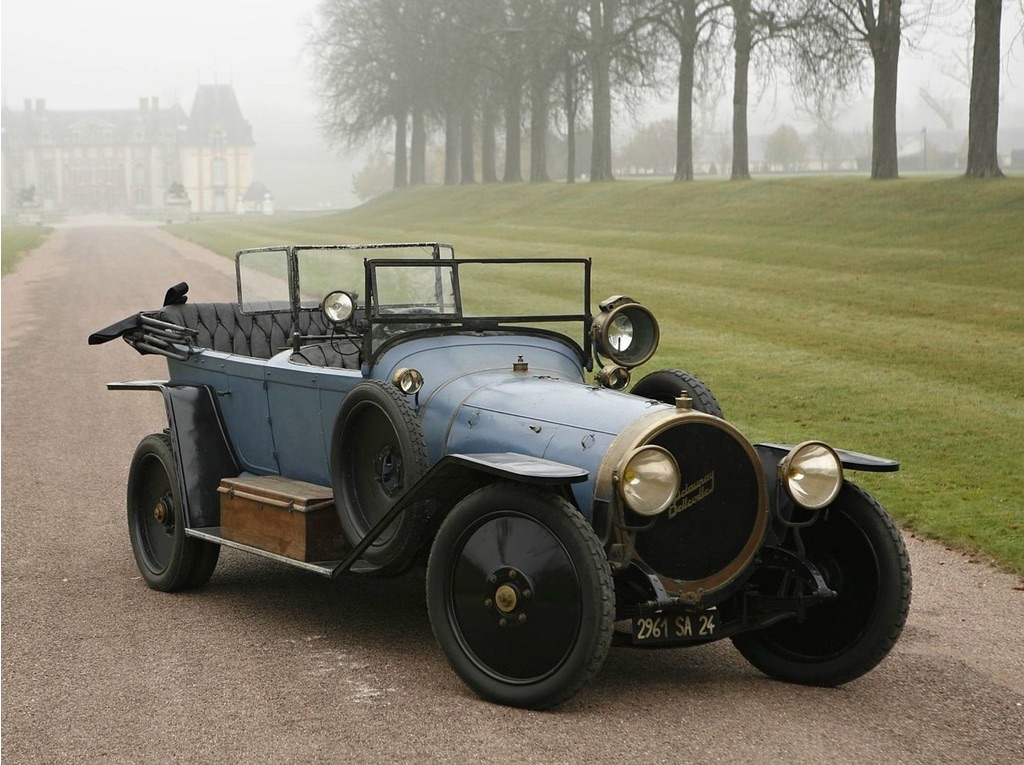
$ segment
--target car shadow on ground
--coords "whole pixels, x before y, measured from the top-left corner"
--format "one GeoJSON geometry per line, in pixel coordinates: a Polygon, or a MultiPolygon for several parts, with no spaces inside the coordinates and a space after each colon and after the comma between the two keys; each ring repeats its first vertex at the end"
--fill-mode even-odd
{"type": "MultiPolygon", "coordinates": [[[[238,630],[241,635],[258,623],[261,629],[298,635],[324,635],[325,643],[348,650],[378,651],[384,645],[390,662],[409,661],[447,666],[432,632],[425,601],[425,570],[421,565],[398,577],[389,578],[349,575],[330,580],[318,575],[226,549],[217,570],[205,588],[186,595],[192,603],[222,613],[226,610],[238,615],[238,630]]],[[[586,706],[613,704],[624,694],[673,694],[683,684],[695,693],[730,694],[759,676],[727,642],[687,648],[647,650],[613,645],[602,669],[578,698],[586,706]]],[[[565,708],[575,707],[577,700],[570,700],[565,708]]]]}

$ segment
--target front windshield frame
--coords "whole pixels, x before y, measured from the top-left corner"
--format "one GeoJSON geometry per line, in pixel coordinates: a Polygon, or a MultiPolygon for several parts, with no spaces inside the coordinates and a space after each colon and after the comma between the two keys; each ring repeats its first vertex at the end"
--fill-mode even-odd
{"type": "MultiPolygon", "coordinates": [[[[578,324],[580,329],[579,348],[582,352],[582,359],[589,369],[592,356],[590,328],[592,321],[590,310],[591,296],[591,258],[460,258],[448,260],[426,259],[366,259],[364,316],[368,329],[364,336],[364,357],[374,363],[385,348],[411,331],[422,329],[426,323],[435,331],[458,329],[472,331],[528,329],[529,325],[548,324],[578,324]],[[468,266],[499,266],[504,265],[530,266],[535,265],[576,266],[582,270],[579,310],[568,312],[536,312],[481,314],[464,311],[462,270],[468,266]],[[417,303],[426,310],[418,313],[411,304],[381,302],[384,282],[380,275],[392,269],[417,269],[434,269],[435,301],[423,300],[417,303]],[[450,304],[445,296],[444,279],[439,275],[444,271],[450,272],[450,304]]],[[[558,330],[555,334],[570,335],[567,331],[558,330]]]]}
{"type": "Polygon", "coordinates": [[[305,340],[313,340],[320,336],[304,336],[299,332],[301,312],[320,311],[320,302],[327,293],[317,294],[315,299],[303,300],[303,291],[310,292],[308,273],[304,288],[301,270],[303,255],[309,253],[337,251],[339,258],[349,258],[345,265],[352,273],[352,283],[338,284],[332,281],[330,290],[345,289],[355,294],[361,286],[366,256],[372,253],[409,251],[417,259],[445,260],[455,258],[454,246],[438,241],[414,242],[304,245],[277,245],[239,250],[235,256],[236,288],[238,309],[242,315],[275,314],[290,314],[291,322],[290,342],[294,350],[298,350],[305,340]],[[251,282],[254,276],[260,283],[254,291],[251,282]],[[254,263],[260,259],[266,261],[259,266],[254,263]]]}
{"type": "Polygon", "coordinates": [[[416,250],[415,258],[452,259],[455,255],[453,245],[440,242],[400,242],[395,243],[299,245],[277,245],[239,250],[235,256],[236,291],[239,308],[243,314],[280,313],[313,308],[304,304],[301,265],[302,254],[309,252],[338,251],[343,258],[352,253],[351,260],[358,283],[347,285],[332,284],[331,289],[347,288],[354,292],[362,280],[363,263],[367,257],[358,257],[359,252],[372,253],[383,251],[416,250]],[[243,272],[268,276],[272,280],[280,282],[275,291],[276,299],[266,296],[270,289],[258,290],[259,299],[254,299],[251,287],[243,272]],[[261,256],[267,263],[278,260],[271,268],[252,265],[251,261],[261,256]]]}
{"type": "MultiPolygon", "coordinates": [[[[291,315],[290,343],[296,352],[303,344],[331,339],[340,333],[361,344],[363,362],[373,364],[384,348],[427,324],[435,331],[527,331],[560,336],[576,346],[587,369],[592,369],[591,258],[456,258],[453,246],[440,241],[364,244],[284,245],[247,249],[236,252],[236,279],[239,311],[244,314],[273,313],[291,315]],[[569,298],[558,297],[571,307],[568,311],[485,313],[464,310],[461,273],[462,268],[505,266],[575,266],[581,269],[581,292],[572,291],[569,298]],[[350,326],[333,330],[329,336],[304,335],[299,331],[301,314],[320,310],[322,297],[311,284],[318,281],[307,273],[305,289],[301,272],[305,254],[333,251],[346,258],[344,270],[355,271],[354,277],[329,279],[324,295],[339,288],[358,296],[355,316],[350,326]],[[407,313],[392,312],[378,298],[390,287],[378,275],[391,268],[435,268],[433,299],[406,306],[407,313]],[[256,276],[261,290],[245,292],[243,270],[256,276]],[[578,324],[579,342],[574,341],[572,331],[560,326],[553,330],[535,325],[578,324]],[[249,261],[262,257],[276,260],[271,269],[253,267],[249,261]],[[426,319],[416,306],[435,308],[426,319]],[[449,273],[447,288],[439,276],[444,272],[449,273]],[[405,250],[411,257],[393,257],[405,250]],[[574,294],[581,299],[577,310],[574,294]]],[[[526,304],[541,296],[526,286],[522,294],[526,304]]]]}

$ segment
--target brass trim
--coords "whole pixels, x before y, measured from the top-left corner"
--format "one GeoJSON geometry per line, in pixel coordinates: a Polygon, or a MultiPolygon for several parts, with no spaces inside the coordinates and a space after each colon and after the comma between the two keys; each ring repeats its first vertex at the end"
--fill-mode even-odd
{"type": "Polygon", "coordinates": [[[504,584],[496,589],[494,600],[497,607],[500,611],[507,614],[515,610],[518,604],[518,598],[515,588],[508,584],[504,584]]]}
{"type": "Polygon", "coordinates": [[[659,579],[670,594],[695,604],[700,603],[705,596],[725,587],[743,573],[753,561],[767,533],[769,518],[769,504],[765,476],[761,462],[751,443],[739,430],[724,420],[691,410],[659,409],[638,418],[619,434],[609,447],[597,471],[594,494],[595,500],[607,501],[612,509],[616,540],[624,548],[623,566],[633,559],[643,560],[634,547],[634,533],[626,530],[624,505],[615,486],[617,469],[626,455],[671,428],[690,423],[702,423],[726,431],[741,445],[754,468],[758,485],[758,510],[755,523],[744,547],[728,565],[711,576],[695,580],[677,580],[657,573],[659,579]]]}

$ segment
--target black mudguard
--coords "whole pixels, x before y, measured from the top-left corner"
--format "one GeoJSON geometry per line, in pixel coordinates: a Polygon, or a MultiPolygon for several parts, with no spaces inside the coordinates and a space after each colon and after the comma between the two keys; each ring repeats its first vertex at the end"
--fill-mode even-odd
{"type": "MultiPolygon", "coordinates": [[[[848,470],[872,472],[895,472],[899,470],[900,462],[885,458],[841,449],[834,449],[844,469],[848,470]]],[[[767,464],[770,460],[765,458],[770,454],[776,465],[793,447],[793,445],[762,443],[753,445],[755,449],[762,457],[762,462],[767,464]]]]}
{"type": "Polygon", "coordinates": [[[109,390],[157,390],[163,394],[172,446],[178,470],[180,495],[184,500],[184,510],[190,529],[220,526],[220,499],[217,489],[222,478],[238,476],[241,470],[225,429],[216,401],[216,393],[211,386],[174,384],[160,381],[135,381],[107,384],[109,390]]]}

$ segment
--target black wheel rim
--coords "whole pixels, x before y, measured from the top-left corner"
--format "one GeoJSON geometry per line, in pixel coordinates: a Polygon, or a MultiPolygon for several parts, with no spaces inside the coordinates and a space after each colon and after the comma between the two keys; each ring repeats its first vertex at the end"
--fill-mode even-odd
{"type": "Polygon", "coordinates": [[[138,477],[133,494],[133,511],[135,518],[137,549],[146,568],[155,574],[161,574],[166,570],[172,559],[175,541],[176,511],[170,479],[161,461],[155,455],[148,455],[139,466],[138,477]]]}
{"type": "MultiPolygon", "coordinates": [[[[353,419],[351,430],[346,436],[353,445],[354,455],[351,473],[349,479],[351,484],[350,503],[356,507],[357,519],[362,526],[361,533],[365,534],[391,507],[395,499],[404,488],[404,470],[401,445],[395,428],[387,414],[376,406],[366,403],[353,419]]],[[[386,544],[395,531],[393,525],[378,538],[375,545],[386,544]]]]}
{"type": "Polygon", "coordinates": [[[549,528],[531,517],[513,513],[495,513],[482,519],[465,531],[454,546],[448,592],[446,596],[449,621],[466,654],[483,672],[506,683],[525,684],[539,681],[555,672],[568,658],[577,642],[582,619],[581,592],[577,570],[567,550],[549,528]]]}
{"type": "Polygon", "coordinates": [[[803,622],[788,620],[766,630],[763,635],[776,653],[791,660],[817,662],[841,655],[866,632],[878,607],[882,583],[879,563],[873,546],[862,528],[844,512],[833,508],[827,522],[817,524],[803,531],[808,558],[817,566],[829,587],[839,593],[835,601],[813,608],[803,622]]]}

